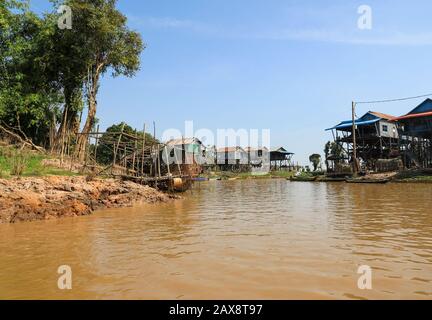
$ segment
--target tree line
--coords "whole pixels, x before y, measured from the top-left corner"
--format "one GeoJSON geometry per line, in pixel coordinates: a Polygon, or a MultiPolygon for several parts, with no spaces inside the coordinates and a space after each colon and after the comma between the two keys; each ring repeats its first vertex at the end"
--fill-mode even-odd
{"type": "Polygon", "coordinates": [[[28,0],[0,0],[0,128],[2,132],[31,145],[37,148],[41,147],[52,152],[59,152],[66,135],[73,136],[75,156],[82,159],[87,146],[87,134],[91,132],[97,120],[97,96],[102,76],[108,73],[113,77],[122,76],[133,77],[139,69],[141,52],[146,48],[140,34],[128,28],[127,19],[116,7],[117,0],[51,0],[52,10],[41,15],[31,11],[28,0]],[[63,4],[71,9],[73,25],[71,29],[60,29],[58,23],[61,14],[56,11],[63,4]],[[88,111],[83,115],[84,110],[88,111]]]}

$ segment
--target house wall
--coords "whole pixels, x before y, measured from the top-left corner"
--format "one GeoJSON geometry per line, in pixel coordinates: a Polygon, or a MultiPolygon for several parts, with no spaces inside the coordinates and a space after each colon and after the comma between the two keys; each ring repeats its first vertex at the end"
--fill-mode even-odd
{"type": "Polygon", "coordinates": [[[248,164],[248,155],[247,153],[240,150],[236,151],[228,152],[218,152],[217,155],[218,164],[238,164],[236,163],[244,164],[248,164]]]}
{"type": "Polygon", "coordinates": [[[257,162],[261,161],[266,162],[270,162],[270,152],[266,150],[260,150],[262,152],[259,152],[259,150],[254,150],[254,151],[249,152],[248,156],[250,161],[253,162],[257,162]]]}
{"type": "Polygon", "coordinates": [[[399,137],[398,129],[396,124],[388,121],[387,121],[382,120],[378,122],[379,128],[379,132],[381,137],[391,138],[398,139],[399,137]],[[387,131],[384,130],[385,125],[387,127],[387,131]]]}

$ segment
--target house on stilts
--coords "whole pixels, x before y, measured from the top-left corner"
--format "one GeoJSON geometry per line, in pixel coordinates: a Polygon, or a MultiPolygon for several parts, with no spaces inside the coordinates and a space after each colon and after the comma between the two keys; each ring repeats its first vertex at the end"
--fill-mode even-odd
{"type": "Polygon", "coordinates": [[[405,167],[410,168],[416,167],[419,168],[432,168],[432,99],[427,99],[407,114],[403,116],[393,119],[397,122],[400,136],[400,151],[405,167]]]}
{"type": "MultiPolygon", "coordinates": [[[[393,120],[396,117],[382,113],[373,111],[369,111],[360,118],[355,121],[355,129],[357,148],[357,157],[360,161],[363,170],[373,170],[380,171],[377,166],[380,159],[391,159],[399,156],[399,133],[397,125],[393,120]]],[[[352,163],[353,155],[353,120],[348,120],[342,122],[335,126],[326,130],[332,132],[334,140],[342,150],[338,159],[331,159],[339,164],[344,164],[352,163]]]]}

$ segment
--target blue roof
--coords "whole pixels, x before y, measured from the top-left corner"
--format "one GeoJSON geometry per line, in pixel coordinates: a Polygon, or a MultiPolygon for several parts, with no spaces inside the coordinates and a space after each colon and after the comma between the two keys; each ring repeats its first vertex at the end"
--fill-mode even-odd
{"type": "MultiPolygon", "coordinates": [[[[325,130],[327,131],[334,130],[334,129],[338,130],[339,129],[350,128],[354,125],[353,124],[352,120],[347,120],[349,121],[344,121],[336,126],[325,130]]],[[[356,121],[355,122],[356,126],[361,126],[373,124],[381,120],[380,118],[377,118],[372,120],[368,120],[362,121],[361,119],[356,121]]]]}
{"type": "Polygon", "coordinates": [[[428,112],[432,111],[432,100],[428,98],[419,105],[414,109],[410,112],[407,114],[415,114],[428,112]]]}

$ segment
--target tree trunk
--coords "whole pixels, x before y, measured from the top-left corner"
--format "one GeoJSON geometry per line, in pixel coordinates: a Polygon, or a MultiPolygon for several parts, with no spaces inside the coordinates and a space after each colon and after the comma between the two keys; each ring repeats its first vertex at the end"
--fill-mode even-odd
{"type": "Polygon", "coordinates": [[[62,148],[63,142],[67,140],[67,137],[71,131],[74,132],[78,132],[75,129],[75,124],[77,116],[78,105],[78,101],[81,101],[81,93],[73,93],[69,90],[65,89],[65,94],[64,92],[65,100],[65,106],[63,111],[62,118],[59,128],[55,136],[54,142],[50,147],[52,152],[60,152],[62,148]]]}
{"type": "Polygon", "coordinates": [[[88,86],[88,92],[87,96],[88,102],[88,112],[86,121],[81,134],[78,136],[76,149],[75,153],[77,158],[81,161],[85,160],[85,155],[87,144],[88,139],[88,135],[91,131],[94,124],[97,108],[97,100],[96,100],[99,82],[99,71],[101,67],[98,67],[94,73],[88,86]]]}

